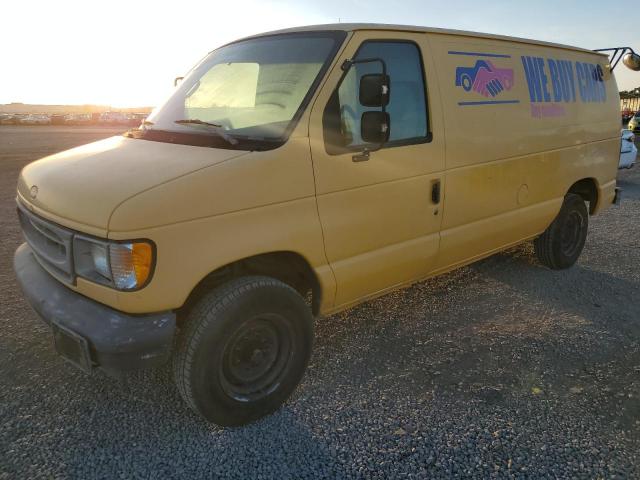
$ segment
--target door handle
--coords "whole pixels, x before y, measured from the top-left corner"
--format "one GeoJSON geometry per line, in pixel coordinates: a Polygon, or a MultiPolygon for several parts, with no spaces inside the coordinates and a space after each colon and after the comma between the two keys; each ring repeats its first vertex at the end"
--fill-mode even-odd
{"type": "Polygon", "coordinates": [[[432,203],[436,205],[440,203],[441,191],[441,183],[439,179],[433,182],[432,185],[431,195],[432,203]]]}
{"type": "Polygon", "coordinates": [[[358,154],[356,154],[352,156],[352,160],[353,162],[357,162],[368,161],[370,158],[370,151],[365,149],[364,151],[358,154]]]}

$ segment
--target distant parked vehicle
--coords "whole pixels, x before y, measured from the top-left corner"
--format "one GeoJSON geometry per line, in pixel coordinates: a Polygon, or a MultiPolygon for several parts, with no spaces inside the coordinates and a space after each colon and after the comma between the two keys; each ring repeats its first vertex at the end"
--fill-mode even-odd
{"type": "Polygon", "coordinates": [[[636,134],[640,133],[640,111],[637,111],[631,119],[628,126],[628,129],[632,131],[636,134]]]}
{"type": "Polygon", "coordinates": [[[23,124],[34,125],[46,125],[52,123],[48,115],[31,114],[21,118],[19,123],[23,124]]]}
{"type": "Polygon", "coordinates": [[[17,121],[14,115],[10,114],[0,114],[0,125],[12,125],[17,123],[17,121]]]}
{"type": "Polygon", "coordinates": [[[129,120],[125,114],[120,112],[105,112],[100,115],[100,123],[103,123],[111,125],[123,125],[127,124],[129,120]]]}
{"type": "Polygon", "coordinates": [[[149,115],[145,113],[131,113],[127,115],[128,121],[128,125],[131,126],[135,127],[139,126],[142,122],[149,115]]]}
{"type": "Polygon", "coordinates": [[[633,132],[629,130],[623,129],[622,131],[621,152],[620,156],[619,169],[625,168],[629,169],[633,167],[635,164],[638,151],[635,145],[635,136],[633,132]]]}
{"type": "Polygon", "coordinates": [[[92,121],[92,114],[69,114],[65,116],[65,124],[70,125],[89,125],[92,121]]]}

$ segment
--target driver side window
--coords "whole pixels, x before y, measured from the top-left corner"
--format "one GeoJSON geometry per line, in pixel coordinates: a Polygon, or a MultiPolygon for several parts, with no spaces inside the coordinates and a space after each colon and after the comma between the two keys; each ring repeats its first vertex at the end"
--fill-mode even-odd
{"type": "MultiPolygon", "coordinates": [[[[425,85],[420,52],[415,43],[395,41],[366,41],[359,47],[354,59],[381,58],[385,61],[390,79],[390,99],[386,109],[390,116],[390,134],[387,146],[425,141],[428,133],[428,124],[425,85]]],[[[361,136],[361,118],[363,113],[372,109],[359,104],[359,79],[366,74],[382,72],[379,62],[353,64],[328,103],[323,120],[327,152],[333,154],[345,151],[357,150],[365,145],[361,136]]]]}

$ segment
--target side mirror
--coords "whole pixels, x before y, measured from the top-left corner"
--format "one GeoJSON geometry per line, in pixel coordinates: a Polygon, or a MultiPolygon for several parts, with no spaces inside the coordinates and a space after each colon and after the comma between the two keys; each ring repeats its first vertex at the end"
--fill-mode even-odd
{"type": "Polygon", "coordinates": [[[366,107],[383,107],[388,105],[390,94],[390,84],[389,75],[376,73],[374,74],[366,74],[361,77],[359,87],[359,100],[360,104],[366,107]]]}
{"type": "Polygon", "coordinates": [[[634,71],[640,71],[640,55],[639,55],[635,53],[627,53],[623,58],[623,62],[626,67],[634,71]]]}
{"type": "Polygon", "coordinates": [[[180,82],[185,78],[181,76],[174,78],[174,87],[177,87],[180,82]]]}
{"type": "Polygon", "coordinates": [[[363,112],[361,119],[361,137],[364,142],[382,145],[388,141],[390,133],[390,115],[386,112],[374,111],[363,112]]]}

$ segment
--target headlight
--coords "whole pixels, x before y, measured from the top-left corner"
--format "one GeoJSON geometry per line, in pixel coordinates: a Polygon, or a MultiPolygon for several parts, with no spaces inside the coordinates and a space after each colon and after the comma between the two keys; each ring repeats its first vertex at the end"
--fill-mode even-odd
{"type": "Polygon", "coordinates": [[[153,245],[147,241],[115,242],[103,241],[86,237],[76,236],[73,245],[75,273],[79,276],[95,282],[121,290],[135,290],[144,286],[149,279],[154,266],[155,254],[153,245]]]}

